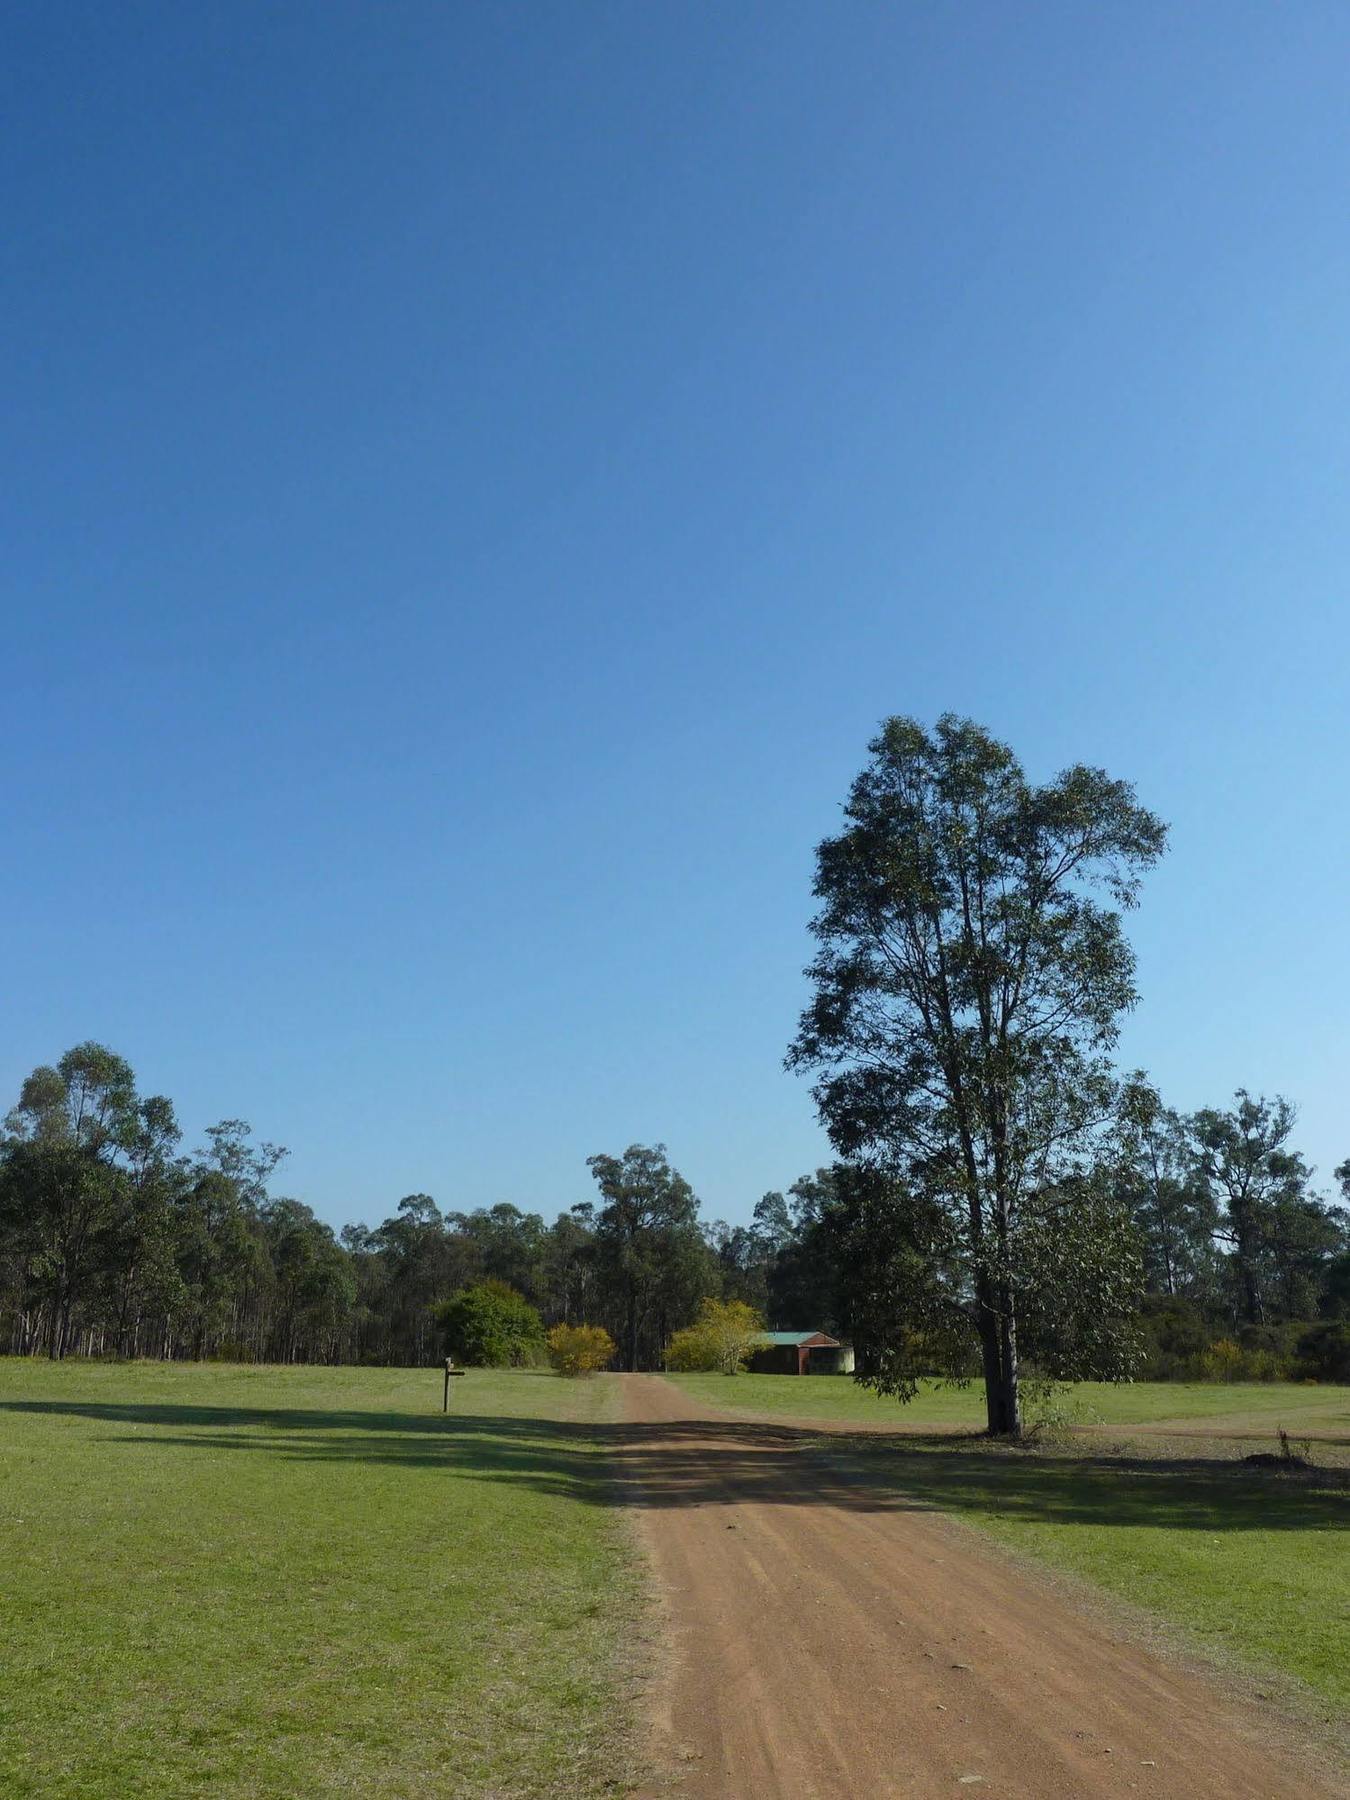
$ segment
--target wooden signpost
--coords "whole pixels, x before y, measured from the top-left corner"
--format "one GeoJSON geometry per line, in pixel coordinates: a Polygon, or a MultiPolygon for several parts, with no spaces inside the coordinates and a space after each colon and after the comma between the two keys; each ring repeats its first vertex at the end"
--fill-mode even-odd
{"type": "Polygon", "coordinates": [[[449,1385],[451,1377],[461,1377],[466,1374],[466,1370],[455,1367],[451,1358],[447,1357],[444,1363],[444,1379],[443,1412],[448,1412],[448,1403],[449,1385]]]}

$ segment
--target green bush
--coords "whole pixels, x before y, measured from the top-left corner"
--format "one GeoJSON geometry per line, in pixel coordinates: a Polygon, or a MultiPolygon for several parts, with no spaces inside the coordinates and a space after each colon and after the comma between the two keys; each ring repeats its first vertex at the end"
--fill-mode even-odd
{"type": "Polygon", "coordinates": [[[745,1302],[708,1299],[703,1302],[698,1320],[693,1325],[673,1334],[665,1352],[665,1367],[674,1372],[718,1371],[728,1374],[739,1373],[763,1335],[763,1323],[758,1313],[745,1302]]]}
{"type": "Polygon", "coordinates": [[[1151,1381],[1190,1380],[1267,1382],[1294,1379],[1336,1379],[1307,1372],[1319,1365],[1320,1351],[1305,1357],[1301,1348],[1310,1335],[1324,1328],[1303,1320],[1226,1327],[1221,1316],[1184,1297],[1152,1296],[1145,1300],[1138,1320],[1144,1347],[1143,1376],[1151,1381]]]}
{"type": "Polygon", "coordinates": [[[1213,1380],[1231,1382],[1242,1378],[1243,1353],[1239,1345],[1230,1338],[1220,1338],[1210,1345],[1200,1358],[1200,1366],[1203,1378],[1213,1380]]]}
{"type": "Polygon", "coordinates": [[[502,1281],[488,1280],[466,1287],[433,1309],[433,1316],[442,1330],[449,1353],[466,1364],[487,1367],[527,1366],[541,1362],[544,1348],[543,1324],[538,1312],[515,1290],[502,1281]]]}
{"type": "Polygon", "coordinates": [[[1238,1331],[1238,1339],[1254,1372],[1252,1379],[1269,1380],[1288,1379],[1291,1375],[1298,1344],[1309,1328],[1309,1320],[1294,1320],[1271,1324],[1245,1325],[1238,1331]]]}
{"type": "Polygon", "coordinates": [[[1196,1303],[1178,1296],[1150,1296],[1144,1300],[1138,1321],[1143,1350],[1142,1376],[1149,1380],[1183,1380],[1198,1378],[1201,1362],[1218,1332],[1218,1320],[1207,1316],[1196,1303]]]}
{"type": "Polygon", "coordinates": [[[1298,1343],[1293,1371],[1297,1379],[1350,1384],[1350,1319],[1316,1325],[1306,1330],[1298,1343]]]}
{"type": "Polygon", "coordinates": [[[609,1333],[600,1326],[558,1324],[548,1332],[547,1349],[550,1363],[560,1375],[575,1377],[605,1368],[613,1358],[616,1346],[609,1333]]]}

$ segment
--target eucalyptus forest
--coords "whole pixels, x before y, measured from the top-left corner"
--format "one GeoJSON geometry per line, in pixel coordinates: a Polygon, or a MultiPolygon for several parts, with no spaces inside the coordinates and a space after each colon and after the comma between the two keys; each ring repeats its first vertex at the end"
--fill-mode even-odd
{"type": "MultiPolygon", "coordinates": [[[[138,1096],[128,1063],[99,1045],[85,1043],[31,1076],[7,1121],[0,1171],[0,1330],[9,1353],[419,1365],[443,1354],[434,1309],[466,1286],[487,1280],[507,1284],[536,1308],[543,1322],[595,1322],[611,1330],[626,1366],[656,1367],[671,1332],[691,1323],[707,1296],[745,1300],[773,1325],[857,1332],[866,1322],[866,1222],[885,1216],[886,1186],[844,1165],[820,1169],[758,1199],[746,1226],[702,1219],[698,1199],[656,1146],[596,1160],[609,1187],[553,1215],[504,1202],[461,1211],[421,1193],[401,1197],[380,1223],[333,1230],[307,1205],[272,1190],[286,1153],[233,1119],[208,1129],[202,1149],[184,1154],[171,1102],[138,1096]]],[[[1142,1091],[1112,1179],[1137,1230],[1144,1365],[1152,1375],[1192,1376],[1215,1368],[1213,1344],[1232,1343],[1251,1376],[1288,1373],[1303,1346],[1309,1372],[1350,1379],[1350,1244],[1343,1211],[1322,1194],[1292,1142],[1293,1107],[1248,1096],[1184,1117],[1142,1091]]],[[[1350,1163],[1339,1171],[1341,1194],[1350,1201],[1350,1163]]]]}

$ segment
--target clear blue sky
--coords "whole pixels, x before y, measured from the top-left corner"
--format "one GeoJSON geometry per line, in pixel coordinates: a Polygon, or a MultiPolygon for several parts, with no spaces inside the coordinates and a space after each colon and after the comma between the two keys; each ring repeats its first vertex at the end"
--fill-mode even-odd
{"type": "Polygon", "coordinates": [[[1222,1101],[1239,1082],[1298,1101],[1301,1145],[1324,1172],[1350,1151],[1350,805],[1350,12],[1341,4],[494,4],[62,4],[9,9],[3,67],[5,374],[3,1088],[85,1036],[109,1042],[178,1104],[192,1142],[212,1118],[241,1114],[294,1151],[283,1185],[333,1221],[382,1217],[410,1189],[459,1207],[505,1199],[550,1213],[588,1194],[587,1154],[662,1138],[713,1214],[734,1217],[824,1156],[806,1086],[779,1067],[803,995],[812,857],[883,714],[967,711],[1013,742],[1037,777],[1077,759],[1106,765],[1173,823],[1173,848],[1133,923],[1144,997],[1123,1046],[1183,1108],[1222,1101]]]}

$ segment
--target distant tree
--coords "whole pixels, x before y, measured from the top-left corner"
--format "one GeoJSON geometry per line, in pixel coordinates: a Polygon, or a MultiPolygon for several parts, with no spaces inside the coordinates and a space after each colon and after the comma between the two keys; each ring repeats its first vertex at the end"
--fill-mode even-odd
{"type": "Polygon", "coordinates": [[[1276,1196],[1266,1226],[1266,1248],[1270,1291],[1283,1320],[1302,1320],[1316,1317],[1332,1291],[1338,1256],[1350,1242],[1344,1213],[1312,1192],[1291,1192],[1276,1196]]]}
{"type": "Polygon", "coordinates": [[[622,1366],[632,1371],[655,1359],[669,1332],[692,1317],[703,1297],[717,1284],[713,1260],[697,1228],[698,1203],[688,1183],[670,1166],[664,1146],[632,1145],[619,1157],[601,1154],[587,1159],[602,1196],[595,1222],[595,1253],[601,1292],[616,1323],[622,1366]]]}
{"type": "Polygon", "coordinates": [[[145,1347],[142,1335],[151,1321],[179,1316],[187,1311],[188,1295],[179,1260],[182,1209],[190,1178],[189,1167],[176,1151],[181,1136],[171,1102],[161,1095],[137,1102],[124,1143],[129,1179],[122,1192],[122,1206],[107,1236],[102,1271],[104,1310],[116,1349],[123,1355],[139,1355],[145,1347]]]}
{"type": "MultiPolygon", "coordinates": [[[[187,1353],[198,1358],[218,1351],[222,1343],[237,1349],[242,1345],[247,1315],[256,1314],[267,1285],[266,1247],[251,1182],[244,1185],[218,1167],[198,1164],[178,1210],[179,1257],[188,1292],[183,1318],[165,1321],[170,1342],[185,1334],[187,1353]]],[[[255,1340],[255,1353],[263,1347],[255,1340]]]]}
{"type": "Polygon", "coordinates": [[[1166,1105],[1141,1071],[1126,1082],[1120,1104],[1119,1181],[1140,1233],[1146,1289],[1156,1294],[1197,1297],[1209,1289],[1214,1275],[1213,1233],[1217,1222],[1216,1206],[1201,1174],[1201,1157],[1187,1120],[1166,1105]]]}
{"type": "Polygon", "coordinates": [[[543,1324],[537,1311],[520,1294],[503,1283],[490,1278],[467,1288],[435,1307],[435,1317],[451,1354],[471,1365],[494,1367],[527,1365],[540,1360],[544,1346],[543,1324]]]}
{"type": "Polygon", "coordinates": [[[241,1119],[226,1119],[207,1129],[208,1148],[199,1155],[202,1166],[216,1170],[233,1183],[236,1192],[242,1201],[255,1208],[265,1204],[269,1179],[290,1153],[283,1147],[269,1142],[252,1144],[252,1127],[241,1119]]]}
{"type": "Polygon", "coordinates": [[[767,1283],[773,1255],[768,1242],[761,1232],[753,1226],[730,1225],[723,1221],[715,1221],[705,1229],[705,1238],[716,1260],[721,1292],[724,1299],[741,1301],[762,1314],[767,1304],[767,1283]]]}
{"type": "Polygon", "coordinates": [[[821,947],[809,973],[815,991],[788,1057],[789,1066],[821,1072],[814,1095],[837,1153],[902,1178],[902,1205],[915,1208],[908,1240],[944,1305],[961,1316],[979,1349],[990,1432],[1017,1434],[1021,1427],[1019,1326],[1030,1296],[1068,1339],[1072,1315],[1095,1316],[1105,1374],[1128,1363],[1136,1258],[1132,1227],[1079,1179],[1100,1155],[1100,1137],[1112,1114],[1116,1088],[1108,1059],[1122,1013],[1135,1003],[1134,960],[1116,909],[1135,904],[1140,876],[1164,851],[1165,829],[1124,784],[1095,769],[1075,766],[1041,788],[1030,785],[1011,751],[970,721],[945,716],[932,734],[910,719],[887,720],[848,796],[845,831],[819,846],[815,892],[822,905],[812,925],[821,947]],[[1091,1231],[1075,1219],[1091,1199],[1091,1231]]]}
{"type": "Polygon", "coordinates": [[[1229,1110],[1205,1109],[1193,1116],[1192,1128],[1199,1151],[1200,1173],[1215,1211],[1217,1238],[1227,1249],[1240,1319],[1249,1324],[1262,1324],[1270,1313],[1292,1318],[1315,1312],[1319,1269],[1339,1244],[1339,1231],[1330,1211],[1310,1194],[1311,1170],[1289,1143],[1296,1117],[1294,1107],[1280,1095],[1270,1100],[1239,1089],[1229,1110]]]}
{"type": "Polygon", "coordinates": [[[24,1083],[18,1103],[6,1121],[6,1152],[0,1208],[5,1226],[25,1245],[27,1281],[45,1318],[45,1347],[52,1358],[64,1357],[71,1343],[73,1317],[104,1269],[109,1235],[128,1212],[130,1177],[120,1155],[129,1148],[135,1131],[137,1102],[133,1075],[128,1062],[105,1047],[88,1041],[66,1053],[56,1067],[37,1067],[24,1083]]]}
{"type": "Polygon", "coordinates": [[[278,1361],[332,1360],[357,1292],[352,1264],[327,1225],[317,1219],[310,1208],[295,1199],[272,1200],[265,1210],[264,1223],[278,1299],[276,1343],[278,1361]]]}
{"type": "Polygon", "coordinates": [[[835,1199],[823,1228],[831,1238],[830,1262],[837,1267],[840,1298],[839,1326],[855,1344],[857,1378],[883,1391],[903,1396],[913,1394],[922,1375],[944,1375],[963,1380],[979,1371],[978,1343],[971,1328],[963,1247],[949,1209],[937,1200],[911,1190],[901,1178],[873,1165],[839,1165],[834,1177],[835,1199]]]}
{"type": "Polygon", "coordinates": [[[1346,1159],[1334,1172],[1342,1197],[1340,1221],[1347,1238],[1342,1249],[1329,1261],[1323,1274],[1323,1291],[1319,1309],[1325,1318],[1350,1320],[1350,1159],[1346,1159]]]}
{"type": "Polygon", "coordinates": [[[593,1216],[594,1209],[590,1203],[583,1203],[559,1215],[545,1237],[542,1260],[543,1301],[547,1317],[574,1325],[591,1316],[597,1303],[593,1216]]]}
{"type": "Polygon", "coordinates": [[[391,1216],[369,1234],[365,1247],[368,1262],[363,1276],[363,1292],[378,1303],[371,1347],[381,1360],[424,1367],[434,1356],[431,1308],[440,1299],[474,1282],[483,1273],[479,1248],[462,1234],[451,1233],[433,1197],[421,1193],[404,1196],[391,1216]]]}
{"type": "Polygon", "coordinates": [[[1300,1379],[1333,1383],[1350,1384],[1350,1320],[1341,1319],[1316,1325],[1299,1340],[1294,1368],[1295,1376],[1300,1379]]]}
{"type": "Polygon", "coordinates": [[[831,1213],[838,1199],[836,1171],[818,1168],[814,1173],[800,1177],[788,1191],[789,1233],[780,1243],[767,1274],[767,1312],[774,1328],[833,1331],[840,1323],[840,1294],[836,1236],[830,1228],[831,1213]]]}
{"type": "Polygon", "coordinates": [[[764,1193],[753,1209],[754,1228],[771,1253],[776,1253],[793,1240],[796,1230],[792,1209],[783,1193],[775,1190],[764,1193]]]}
{"type": "Polygon", "coordinates": [[[485,1276],[508,1283],[536,1304],[543,1295],[547,1235],[543,1219],[538,1213],[526,1214],[511,1203],[501,1202],[487,1209],[447,1215],[446,1228],[463,1236],[474,1248],[476,1259],[485,1276]]]}
{"type": "Polygon", "coordinates": [[[1322,1291],[1318,1310],[1323,1319],[1350,1320],[1350,1248],[1346,1248],[1328,1260],[1322,1272],[1322,1291]]]}

